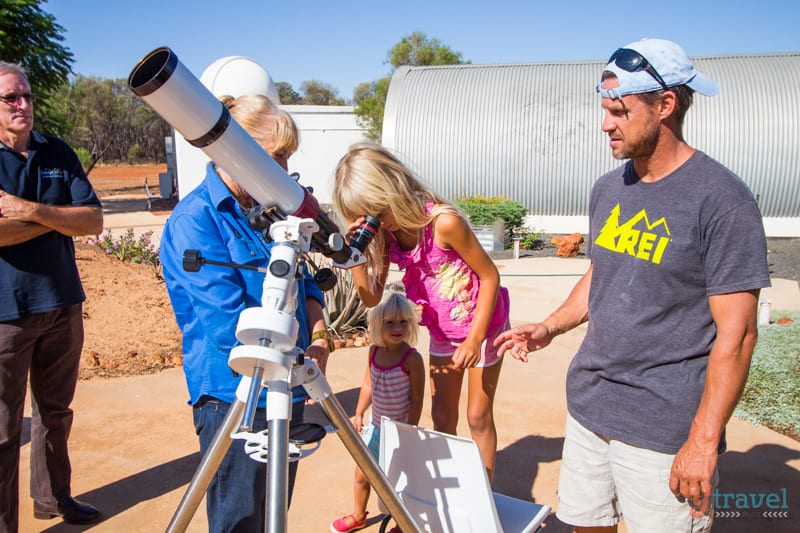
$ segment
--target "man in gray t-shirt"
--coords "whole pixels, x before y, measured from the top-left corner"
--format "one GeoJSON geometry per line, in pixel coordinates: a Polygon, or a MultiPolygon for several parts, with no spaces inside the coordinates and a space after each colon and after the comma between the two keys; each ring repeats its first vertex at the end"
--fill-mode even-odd
{"type": "Polygon", "coordinates": [[[559,489],[558,517],[578,530],[613,531],[623,516],[629,531],[706,531],[710,529],[718,450],[724,447],[724,430],[745,385],[757,336],[756,310],[760,288],[770,285],[763,225],[753,195],[739,178],[713,159],[687,145],[682,134],[683,119],[695,92],[713,97],[718,85],[696,71],[681,47],[669,41],[648,38],[618,49],[610,58],[597,88],[605,113],[602,125],[614,157],[630,161],[598,179],[590,198],[590,232],[587,249],[592,264],[565,302],[541,323],[514,328],[498,337],[499,348],[526,362],[528,352],[545,347],[558,335],[588,320],[587,334],[567,374],[568,417],[559,489]]]}

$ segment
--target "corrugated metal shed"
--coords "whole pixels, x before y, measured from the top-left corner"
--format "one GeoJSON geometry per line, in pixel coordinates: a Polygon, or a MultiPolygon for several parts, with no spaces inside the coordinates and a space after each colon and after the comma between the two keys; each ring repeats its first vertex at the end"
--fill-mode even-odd
{"type": "MultiPolygon", "coordinates": [[[[485,196],[502,195],[522,202],[534,216],[584,218],[588,213],[589,190],[596,178],[621,163],[611,157],[606,135],[601,131],[602,109],[595,89],[605,62],[588,62],[400,67],[392,78],[385,109],[382,143],[397,152],[430,187],[447,198],[480,194],[485,196]]],[[[721,84],[720,94],[710,98],[697,94],[683,129],[688,143],[717,159],[742,177],[758,197],[769,235],[800,235],[800,53],[693,58],[697,69],[721,84]]]]}

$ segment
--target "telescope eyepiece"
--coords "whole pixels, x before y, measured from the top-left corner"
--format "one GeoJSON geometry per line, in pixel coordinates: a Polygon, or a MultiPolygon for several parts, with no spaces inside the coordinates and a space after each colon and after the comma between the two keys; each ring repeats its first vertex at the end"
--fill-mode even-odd
{"type": "Polygon", "coordinates": [[[365,220],[357,229],[349,245],[363,253],[368,245],[377,233],[381,223],[376,217],[369,215],[365,215],[365,220]]]}

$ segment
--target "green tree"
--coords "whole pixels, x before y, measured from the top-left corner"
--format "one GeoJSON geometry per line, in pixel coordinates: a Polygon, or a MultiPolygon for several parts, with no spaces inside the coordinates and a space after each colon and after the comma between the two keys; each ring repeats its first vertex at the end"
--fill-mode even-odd
{"type": "Polygon", "coordinates": [[[162,118],[128,89],[126,80],[121,78],[116,80],[78,75],[68,84],[64,84],[60,90],[52,95],[52,103],[65,129],[63,138],[75,148],[81,148],[91,154],[91,161],[87,168],[88,173],[97,161],[113,162],[150,161],[165,161],[164,137],[171,134],[171,129],[162,118]]]}
{"type": "Polygon", "coordinates": [[[69,92],[70,88],[70,82],[65,79],[58,88],[52,91],[46,99],[39,98],[34,106],[35,120],[34,126],[37,130],[65,139],[69,132],[73,131],[75,126],[74,119],[74,112],[71,111],[69,102],[67,101],[66,96],[69,92]]]}
{"type": "Polygon", "coordinates": [[[372,82],[359,84],[354,90],[354,112],[360,125],[366,129],[366,134],[367,138],[377,141],[381,141],[381,135],[383,123],[384,110],[391,77],[385,77],[372,82]]]}
{"type": "Polygon", "coordinates": [[[78,75],[71,86],[69,97],[75,115],[74,119],[75,129],[68,139],[73,146],[84,146],[93,154],[96,160],[115,161],[127,161],[130,147],[136,142],[132,140],[132,131],[131,124],[134,111],[134,97],[128,89],[125,80],[102,79],[97,77],[87,77],[78,75]]]}
{"type": "Polygon", "coordinates": [[[429,38],[424,32],[414,32],[404,37],[388,51],[386,62],[392,66],[389,76],[372,82],[359,84],[354,90],[353,102],[355,106],[354,111],[361,126],[367,129],[367,138],[380,142],[385,104],[391,77],[397,68],[404,65],[415,66],[446,65],[471,63],[462,59],[462,54],[451,49],[435,38],[429,38]]]}
{"type": "Polygon", "coordinates": [[[402,65],[419,66],[463,64],[462,54],[452,50],[437,39],[428,37],[425,33],[415,32],[406,36],[388,52],[387,60],[395,69],[402,65]]]}
{"type": "Polygon", "coordinates": [[[318,80],[308,80],[301,84],[300,89],[304,95],[300,103],[307,105],[345,105],[346,101],[338,96],[338,91],[330,85],[318,80]]]}
{"type": "Polygon", "coordinates": [[[47,0],[0,0],[0,56],[4,61],[21,63],[26,70],[33,92],[40,97],[34,110],[37,129],[50,133],[58,134],[57,113],[52,114],[48,100],[49,96],[63,85],[71,71],[73,55],[69,49],[62,45],[64,28],[56,23],[54,16],[42,10],[39,6],[47,0]]]}
{"type": "Polygon", "coordinates": [[[276,83],[278,90],[280,102],[283,105],[291,105],[300,104],[302,100],[301,95],[293,89],[292,85],[287,82],[281,81],[276,83]]]}
{"type": "Polygon", "coordinates": [[[143,148],[141,160],[151,162],[162,162],[166,161],[164,138],[172,135],[172,128],[150,107],[138,98],[134,98],[133,107],[133,113],[130,119],[130,141],[143,148]]]}

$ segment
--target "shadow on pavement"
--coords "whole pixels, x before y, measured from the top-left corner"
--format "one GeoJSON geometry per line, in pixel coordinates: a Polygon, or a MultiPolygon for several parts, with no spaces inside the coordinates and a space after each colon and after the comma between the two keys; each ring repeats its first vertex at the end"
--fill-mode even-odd
{"type": "Polygon", "coordinates": [[[538,473],[540,463],[547,463],[560,460],[564,441],[563,437],[553,438],[538,435],[528,435],[497,452],[493,489],[497,492],[520,499],[530,501],[534,482],[538,473]]]}
{"type": "Polygon", "coordinates": [[[133,198],[127,197],[123,198],[108,197],[101,199],[104,214],[130,213],[131,212],[145,211],[147,206],[147,202],[146,198],[133,198]]]}
{"type": "Polygon", "coordinates": [[[20,446],[23,446],[29,443],[31,439],[31,417],[25,416],[23,419],[20,440],[20,446]]]}
{"type": "Polygon", "coordinates": [[[172,210],[177,202],[177,198],[170,198],[166,199],[158,198],[151,198],[148,203],[147,197],[132,197],[128,195],[124,197],[105,197],[101,199],[104,214],[114,214],[140,212],[147,211],[156,214],[160,212],[167,212],[172,210]]]}
{"type": "MultiPolygon", "coordinates": [[[[340,392],[334,394],[337,398],[348,417],[354,416],[359,393],[359,388],[354,388],[340,392]]],[[[323,426],[332,425],[332,423],[328,418],[319,404],[315,404],[306,406],[304,414],[304,421],[310,423],[315,423],[323,426]]]]}
{"type": "Polygon", "coordinates": [[[720,457],[719,464],[720,483],[715,497],[716,513],[714,524],[715,530],[733,533],[747,533],[755,531],[767,531],[775,533],[800,531],[800,505],[797,500],[800,490],[800,472],[788,465],[788,461],[800,458],[800,452],[775,444],[760,444],[745,452],[728,451],[720,457]]]}
{"type": "MultiPolygon", "coordinates": [[[[534,501],[531,497],[534,483],[538,474],[540,464],[561,460],[564,439],[562,437],[554,438],[537,435],[528,435],[497,452],[494,480],[492,488],[496,492],[527,501],[534,501]]],[[[568,533],[572,531],[572,527],[565,524],[557,519],[553,510],[545,521],[546,528],[541,528],[548,533],[568,533]]]]}
{"type": "MultiPolygon", "coordinates": [[[[182,486],[189,483],[200,461],[200,454],[198,452],[165,463],[132,475],[91,491],[74,496],[79,500],[87,502],[101,509],[107,519],[121,513],[143,501],[157,498],[182,486]]],[[[92,526],[80,526],[58,522],[52,526],[41,530],[52,533],[82,531],[92,526]]]]}
{"type": "MultiPolygon", "coordinates": [[[[797,498],[800,487],[800,472],[788,465],[788,461],[800,458],[800,452],[775,444],[756,445],[747,452],[728,451],[721,456],[719,462],[720,483],[715,499],[717,506],[713,529],[730,533],[751,533],[755,531],[768,531],[772,533],[787,533],[800,531],[797,523],[800,511],[797,498]]],[[[539,436],[528,436],[498,452],[495,490],[522,499],[528,499],[538,470],[539,463],[560,460],[563,438],[546,438],[539,436]]],[[[548,533],[566,533],[572,531],[571,527],[561,522],[551,513],[546,522],[548,533]]]]}

